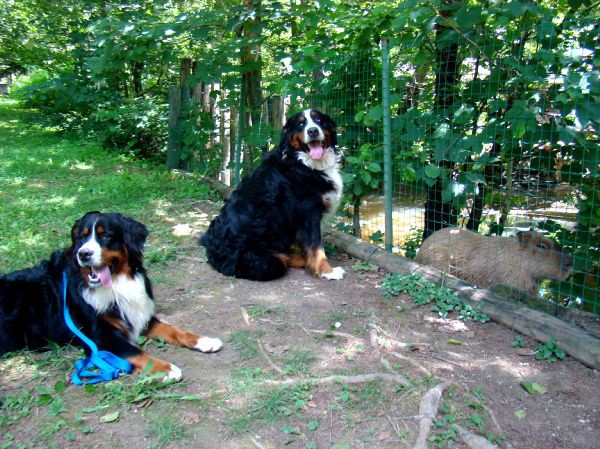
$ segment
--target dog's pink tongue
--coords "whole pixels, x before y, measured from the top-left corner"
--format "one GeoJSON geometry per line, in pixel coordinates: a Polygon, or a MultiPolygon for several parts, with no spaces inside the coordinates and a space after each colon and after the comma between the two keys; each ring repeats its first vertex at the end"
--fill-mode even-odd
{"type": "Polygon", "coordinates": [[[317,141],[313,142],[309,142],[308,144],[310,152],[309,153],[310,157],[315,160],[319,160],[322,158],[323,154],[323,148],[321,142],[315,142],[317,141]]]}
{"type": "Polygon", "coordinates": [[[94,271],[96,275],[100,280],[103,287],[110,287],[112,284],[112,277],[109,268],[107,267],[109,266],[105,267],[100,270],[94,270],[94,271]]]}

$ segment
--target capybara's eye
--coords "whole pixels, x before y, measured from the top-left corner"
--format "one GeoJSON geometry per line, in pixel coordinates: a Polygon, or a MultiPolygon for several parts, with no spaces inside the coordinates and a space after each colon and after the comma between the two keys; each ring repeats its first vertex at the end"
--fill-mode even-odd
{"type": "Polygon", "coordinates": [[[538,243],[536,246],[541,249],[547,249],[547,247],[542,243],[538,243]]]}

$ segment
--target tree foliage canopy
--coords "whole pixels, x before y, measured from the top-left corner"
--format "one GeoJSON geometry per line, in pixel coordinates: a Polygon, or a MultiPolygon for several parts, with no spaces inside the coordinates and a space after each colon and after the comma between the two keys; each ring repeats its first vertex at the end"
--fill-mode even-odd
{"type": "Polygon", "coordinates": [[[260,0],[142,1],[126,3],[110,0],[48,2],[40,0],[6,0],[0,4],[0,76],[45,70],[19,94],[65,129],[77,129],[101,138],[105,144],[144,157],[164,158],[168,113],[166,106],[168,87],[180,84],[182,60],[193,60],[193,71],[184,83],[202,86],[208,99],[190,120],[182,139],[196,159],[215,172],[227,161],[229,148],[221,141],[211,146],[211,139],[223,129],[223,116],[206,105],[213,101],[222,112],[239,106],[243,77],[250,117],[245,133],[248,167],[261,155],[250,150],[269,140],[268,105],[275,98],[287,98],[291,110],[310,105],[326,109],[337,121],[348,157],[344,167],[349,202],[357,208],[363,196],[381,189],[381,138],[383,118],[380,47],[383,38],[390,44],[392,72],[391,104],[395,179],[405,183],[423,186],[428,192],[428,206],[449,225],[463,209],[468,208],[467,226],[478,229],[483,207],[527,208],[527,194],[517,187],[560,183],[572,185],[578,212],[574,228],[567,229],[549,221],[544,224],[581,257],[576,257],[575,281],[561,288],[574,297],[595,297],[600,274],[600,214],[598,128],[600,115],[599,42],[597,6],[592,0],[501,0],[493,2],[470,0],[378,0],[366,2],[333,0],[260,0]]]}

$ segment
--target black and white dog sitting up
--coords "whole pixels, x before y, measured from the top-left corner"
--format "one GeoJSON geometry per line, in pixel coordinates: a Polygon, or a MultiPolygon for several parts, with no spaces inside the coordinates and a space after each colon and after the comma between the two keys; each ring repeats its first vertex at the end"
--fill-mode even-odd
{"type": "Polygon", "coordinates": [[[338,167],[338,157],[335,152],[337,142],[335,125],[330,117],[316,110],[305,110],[289,118],[284,127],[279,145],[267,155],[260,166],[242,181],[200,239],[200,243],[206,247],[209,263],[218,271],[226,275],[261,281],[271,280],[283,276],[288,267],[304,267],[315,276],[330,279],[343,279],[344,270],[340,267],[332,268],[324,252],[321,240],[321,220],[327,214],[334,214],[339,204],[343,186],[338,167]],[[294,251],[295,246],[300,253],[294,251]]]}
{"type": "Polygon", "coordinates": [[[63,271],[67,279],[67,305],[75,325],[102,350],[108,351],[129,361],[137,372],[143,372],[151,362],[150,373],[164,373],[164,380],[179,380],[182,376],[181,370],[175,365],[151,356],[137,346],[139,335],[155,338],[161,337],[168,343],[204,352],[214,352],[223,348],[220,339],[200,336],[159,321],[154,315],[155,308],[150,281],[143,265],[143,249],[148,233],[144,225],[130,218],[114,213],[89,212],[73,225],[71,232],[72,243],[69,248],[54,252],[51,257],[35,267],[0,276],[0,355],[26,348],[42,349],[51,341],[60,344],[74,343],[85,346],[66,326],[63,316],[63,271]]]}

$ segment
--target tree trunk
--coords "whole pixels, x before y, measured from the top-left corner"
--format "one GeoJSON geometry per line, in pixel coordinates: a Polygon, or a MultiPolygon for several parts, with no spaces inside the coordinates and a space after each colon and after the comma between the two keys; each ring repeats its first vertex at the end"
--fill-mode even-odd
{"type": "Polygon", "coordinates": [[[144,62],[132,61],[130,62],[132,77],[132,87],[134,97],[139,97],[143,96],[142,75],[144,66],[144,62]]]}
{"type": "Polygon", "coordinates": [[[186,150],[182,133],[182,124],[190,119],[190,109],[192,97],[191,95],[192,91],[189,82],[189,78],[192,73],[192,67],[193,63],[190,58],[183,58],[180,62],[180,81],[181,105],[177,127],[180,138],[179,144],[180,148],[180,168],[188,169],[191,165],[193,155],[188,153],[186,150]]]}
{"type": "Polygon", "coordinates": [[[181,147],[181,138],[179,125],[181,104],[181,87],[170,87],[168,92],[169,98],[169,122],[168,126],[169,130],[167,153],[167,166],[172,169],[176,169],[180,167],[181,147]]]}
{"type": "MultiPolygon", "coordinates": [[[[231,107],[229,113],[230,124],[229,129],[229,157],[230,165],[233,167],[235,160],[237,133],[238,109],[234,107],[231,107]]],[[[231,183],[234,179],[233,172],[234,168],[229,169],[231,183]]]]}
{"type": "Polygon", "coordinates": [[[280,96],[274,96],[270,98],[270,122],[272,130],[272,140],[274,144],[278,144],[285,119],[284,104],[284,98],[280,96]]]}
{"type": "MultiPolygon", "coordinates": [[[[459,78],[458,43],[452,43],[441,46],[438,41],[447,28],[437,24],[436,29],[436,58],[437,68],[435,90],[435,101],[436,111],[439,116],[447,117],[454,100],[454,90],[459,78]]],[[[425,206],[425,222],[423,236],[423,240],[436,231],[445,227],[451,226],[457,223],[458,212],[451,202],[444,202],[442,198],[443,181],[438,177],[435,184],[427,189],[427,200],[425,206]]],[[[454,171],[454,164],[450,161],[441,161],[438,166],[453,172],[453,177],[457,175],[454,171]]],[[[452,15],[450,10],[442,11],[442,15],[446,17],[452,15]]],[[[446,4],[452,4],[457,0],[446,0],[446,4]]]]}
{"type": "MultiPolygon", "coordinates": [[[[247,110],[247,115],[250,126],[260,124],[262,100],[262,60],[260,54],[260,45],[253,43],[249,45],[248,41],[258,41],[261,35],[261,19],[260,12],[262,5],[262,0],[243,0],[244,7],[248,13],[253,12],[252,18],[245,21],[242,27],[242,33],[245,43],[241,50],[241,62],[242,66],[248,66],[252,67],[242,73],[242,82],[244,85],[245,98],[243,100],[247,110]]],[[[253,159],[253,148],[247,146],[247,152],[250,154],[245,154],[246,163],[251,167],[253,159]]]]}
{"type": "Polygon", "coordinates": [[[231,133],[230,135],[231,126],[230,111],[221,110],[219,116],[219,127],[220,141],[222,149],[222,175],[221,177],[224,184],[231,185],[231,172],[228,166],[231,160],[231,150],[230,152],[231,145],[230,141],[231,133]]]}

